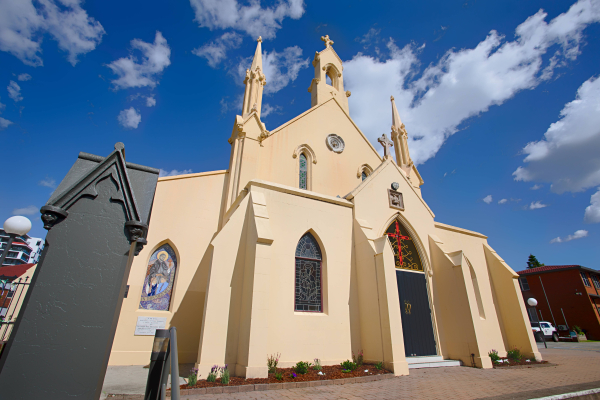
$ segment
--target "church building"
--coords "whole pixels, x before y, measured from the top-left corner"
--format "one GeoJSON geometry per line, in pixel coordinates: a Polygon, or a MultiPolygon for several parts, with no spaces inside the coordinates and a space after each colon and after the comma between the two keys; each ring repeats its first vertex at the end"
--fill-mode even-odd
{"type": "Polygon", "coordinates": [[[284,124],[270,131],[261,120],[262,95],[269,78],[263,72],[260,37],[250,70],[246,70],[244,102],[228,139],[231,147],[229,169],[159,178],[145,247],[133,261],[109,363],[113,365],[148,365],[153,341],[153,327],[177,327],[180,363],[195,363],[203,380],[213,365],[228,365],[232,374],[248,378],[267,377],[267,355],[281,353],[279,366],[286,367],[319,358],[323,365],[338,364],[363,350],[365,362],[381,362],[396,375],[405,375],[420,364],[448,365],[449,360],[482,368],[492,368],[488,353],[493,349],[505,357],[507,350],[517,347],[526,357],[540,358],[520,292],[517,275],[488,244],[486,235],[439,222],[421,194],[422,177],[410,158],[406,129],[391,98],[391,132],[378,140],[385,150],[382,157],[350,117],[348,99],[351,93],[344,89],[343,63],[332,46],[334,42],[324,36],[325,49],[316,53],[312,63],[315,74],[309,86],[312,107],[284,124]]]}

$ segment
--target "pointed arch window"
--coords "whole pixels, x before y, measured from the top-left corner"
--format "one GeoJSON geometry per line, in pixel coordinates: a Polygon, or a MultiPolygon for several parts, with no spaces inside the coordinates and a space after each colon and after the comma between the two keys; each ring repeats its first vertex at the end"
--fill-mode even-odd
{"type": "Polygon", "coordinates": [[[155,251],[150,258],[147,268],[143,283],[142,294],[139,307],[141,309],[165,311],[169,311],[176,271],[178,266],[177,257],[172,247],[168,244],[164,244],[155,251]]]}
{"type": "Polygon", "coordinates": [[[361,174],[361,178],[363,182],[368,176],[366,172],[366,171],[363,170],[361,174]]]}
{"type": "Polygon", "coordinates": [[[307,189],[308,162],[305,153],[301,153],[299,157],[299,188],[302,189],[307,189]]]}
{"type": "Polygon", "coordinates": [[[296,248],[295,259],[295,311],[322,312],[323,308],[322,295],[322,255],[321,250],[314,236],[310,233],[306,233],[300,240],[296,248]]]}
{"type": "Polygon", "coordinates": [[[406,228],[398,220],[394,220],[389,226],[386,232],[394,253],[395,267],[399,269],[405,269],[415,271],[423,271],[423,266],[415,244],[406,228]]]}

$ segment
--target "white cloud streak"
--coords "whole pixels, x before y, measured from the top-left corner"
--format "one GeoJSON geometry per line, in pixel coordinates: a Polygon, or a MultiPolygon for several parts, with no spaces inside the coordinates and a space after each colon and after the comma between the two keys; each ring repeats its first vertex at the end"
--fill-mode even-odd
{"type": "Polygon", "coordinates": [[[42,39],[45,33],[49,33],[58,43],[58,47],[67,53],[67,60],[74,66],[78,61],[78,57],[95,49],[100,42],[105,32],[101,24],[93,18],[89,17],[86,11],[81,8],[82,0],[38,0],[34,2],[30,0],[2,0],[0,4],[0,50],[11,53],[24,63],[31,66],[42,66],[43,62],[40,56],[42,39]]]}
{"type": "Polygon", "coordinates": [[[55,187],[56,189],[56,182],[53,178],[47,177],[46,178],[38,182],[38,185],[54,189],[55,187]]]}
{"type": "Polygon", "coordinates": [[[547,207],[547,205],[542,203],[540,202],[542,201],[534,201],[536,202],[532,202],[528,207],[530,210],[539,209],[547,207]]]}
{"type": "Polygon", "coordinates": [[[10,98],[16,102],[23,100],[23,98],[21,94],[21,89],[19,85],[15,82],[11,80],[8,86],[7,87],[8,94],[10,98]]]}
{"type": "Polygon", "coordinates": [[[200,57],[205,57],[210,67],[215,68],[226,58],[226,54],[229,49],[238,49],[242,42],[242,36],[234,32],[227,32],[215,40],[191,51],[192,53],[200,57]]]}
{"type": "Polygon", "coordinates": [[[119,78],[112,81],[116,89],[120,89],[136,87],[155,87],[158,83],[159,76],[170,63],[170,58],[171,50],[161,32],[157,31],[155,37],[154,43],[146,43],[139,39],[135,39],[131,41],[131,48],[141,51],[142,55],[141,61],[132,55],[128,57],[118,59],[107,65],[119,78]]]}
{"type": "Polygon", "coordinates": [[[191,169],[181,170],[182,171],[177,170],[173,170],[169,171],[162,169],[160,169],[159,176],[160,177],[176,176],[177,175],[191,174],[192,172],[192,170],[191,169]]]}
{"type": "Polygon", "coordinates": [[[486,204],[491,204],[493,200],[492,197],[492,195],[488,195],[482,199],[486,204]]]}
{"type": "Polygon", "coordinates": [[[498,201],[498,204],[504,204],[508,202],[508,199],[502,199],[498,201]]]}
{"type": "Polygon", "coordinates": [[[590,24],[600,21],[600,0],[580,0],[567,11],[549,22],[545,21],[547,14],[541,10],[516,27],[515,40],[508,41],[496,31],[491,31],[487,37],[472,49],[449,50],[438,62],[427,67],[418,79],[412,77],[418,72],[419,63],[418,54],[423,49],[410,44],[401,49],[392,41],[388,41],[389,59],[383,60],[359,53],[351,60],[345,63],[345,75],[346,89],[351,90],[350,111],[353,118],[373,143],[382,132],[389,131],[391,122],[389,95],[394,95],[397,106],[409,133],[409,144],[412,158],[417,165],[434,156],[449,136],[457,132],[465,120],[484,112],[494,105],[500,105],[522,90],[535,88],[540,82],[550,79],[555,69],[576,58],[583,40],[583,30],[590,24]],[[556,49],[551,61],[544,67],[542,57],[551,48],[556,49]]]}
{"type": "Polygon", "coordinates": [[[241,5],[235,0],[190,0],[191,5],[195,12],[195,20],[200,26],[211,30],[232,28],[249,34],[253,39],[261,35],[265,38],[274,38],[281,27],[282,21],[287,17],[298,20],[304,13],[304,0],[284,0],[278,1],[275,7],[262,8],[259,0],[250,1],[248,5],[241,5]]]}
{"type": "Polygon", "coordinates": [[[588,236],[588,231],[586,230],[577,230],[574,234],[563,237],[565,238],[557,237],[551,240],[550,243],[559,243],[568,242],[573,240],[582,238],[588,236]]]}
{"type": "Polygon", "coordinates": [[[17,78],[20,81],[28,81],[32,79],[31,75],[30,75],[26,73],[21,73],[23,74],[19,74],[17,78]]]}
{"type": "Polygon", "coordinates": [[[156,100],[153,96],[150,96],[146,97],[146,106],[148,107],[152,107],[156,105],[156,100]]]}
{"type": "Polygon", "coordinates": [[[589,223],[600,223],[600,187],[597,192],[592,195],[590,201],[591,204],[587,207],[586,206],[584,217],[584,222],[589,223]]]}
{"type": "Polygon", "coordinates": [[[8,120],[1,117],[0,118],[0,130],[4,130],[5,129],[12,124],[13,124],[13,122],[8,120]]]}
{"type": "Polygon", "coordinates": [[[136,129],[141,121],[141,116],[137,110],[133,107],[129,108],[121,111],[117,118],[119,122],[124,128],[131,129],[136,129]]]}
{"type": "Polygon", "coordinates": [[[31,205],[23,208],[19,208],[13,209],[12,214],[13,215],[34,215],[39,213],[39,208],[35,206],[31,205]]]}

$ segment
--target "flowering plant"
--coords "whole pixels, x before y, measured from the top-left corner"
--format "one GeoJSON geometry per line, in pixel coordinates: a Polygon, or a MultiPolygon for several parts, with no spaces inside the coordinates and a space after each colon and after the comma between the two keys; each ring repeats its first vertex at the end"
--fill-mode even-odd
{"type": "Polygon", "coordinates": [[[268,356],[267,361],[268,369],[268,373],[275,373],[277,369],[278,362],[282,354],[278,353],[273,355],[268,356]]]}
{"type": "Polygon", "coordinates": [[[215,382],[220,368],[219,367],[218,365],[213,365],[211,368],[211,370],[207,377],[207,382],[215,382]]]}
{"type": "Polygon", "coordinates": [[[293,371],[290,375],[290,378],[294,378],[293,379],[297,378],[297,374],[294,372],[293,371]]]}
{"type": "Polygon", "coordinates": [[[500,357],[497,350],[492,349],[488,354],[488,355],[491,359],[492,362],[495,363],[499,362],[500,358],[500,357]]]}
{"type": "Polygon", "coordinates": [[[190,371],[188,378],[188,386],[192,386],[196,385],[198,376],[198,368],[192,368],[190,371]]]}
{"type": "Polygon", "coordinates": [[[314,364],[312,368],[315,370],[320,371],[322,368],[321,364],[321,360],[317,358],[314,359],[314,364]]]}
{"type": "Polygon", "coordinates": [[[353,361],[357,366],[358,367],[362,366],[364,361],[363,351],[361,349],[358,354],[359,355],[355,355],[353,351],[352,354],[353,361]]]}

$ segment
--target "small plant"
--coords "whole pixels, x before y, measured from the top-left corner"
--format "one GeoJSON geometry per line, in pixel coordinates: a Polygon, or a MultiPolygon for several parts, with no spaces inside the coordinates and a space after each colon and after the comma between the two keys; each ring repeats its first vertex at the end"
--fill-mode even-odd
{"type": "Polygon", "coordinates": [[[361,349],[358,354],[359,355],[355,355],[353,351],[352,355],[353,361],[357,366],[357,367],[361,367],[363,365],[364,359],[363,352],[361,349]]]}
{"type": "Polygon", "coordinates": [[[583,333],[582,329],[578,326],[576,325],[572,327],[573,329],[578,335],[582,335],[583,333]]]}
{"type": "Polygon", "coordinates": [[[383,369],[383,362],[379,362],[375,364],[375,368],[378,370],[379,370],[383,369]]]}
{"type": "Polygon", "coordinates": [[[500,357],[497,350],[491,350],[488,354],[491,359],[492,362],[494,363],[498,363],[500,359],[500,357]]]}
{"type": "Polygon", "coordinates": [[[298,374],[306,374],[308,371],[311,365],[311,364],[307,362],[299,361],[294,368],[294,371],[298,374]]]}
{"type": "Polygon", "coordinates": [[[297,375],[294,371],[291,375],[290,373],[290,378],[294,379],[297,378],[297,375]]]}
{"type": "Polygon", "coordinates": [[[212,368],[211,366],[211,370],[207,377],[207,382],[215,382],[219,371],[219,366],[214,364],[212,368]]]}
{"type": "Polygon", "coordinates": [[[230,373],[228,369],[228,365],[226,363],[225,367],[221,368],[221,383],[227,385],[229,384],[230,378],[230,373]]]}
{"type": "Polygon", "coordinates": [[[267,358],[268,372],[269,373],[275,373],[277,370],[278,362],[282,354],[278,353],[277,354],[271,355],[267,358]]]}
{"type": "Polygon", "coordinates": [[[520,362],[523,356],[522,355],[519,349],[515,347],[516,348],[511,349],[507,351],[507,357],[508,359],[516,362],[520,362]]]}
{"type": "Polygon", "coordinates": [[[356,363],[349,360],[346,360],[340,364],[345,373],[347,371],[352,371],[356,370],[357,366],[356,363]]]}
{"type": "Polygon", "coordinates": [[[192,386],[196,385],[198,376],[198,368],[192,368],[190,371],[188,378],[188,386],[192,386]]]}
{"type": "Polygon", "coordinates": [[[313,367],[311,367],[315,370],[320,371],[322,368],[320,359],[316,358],[315,357],[313,367]]]}
{"type": "Polygon", "coordinates": [[[278,372],[274,374],[275,379],[279,380],[279,381],[283,380],[283,376],[282,373],[278,372]]]}

